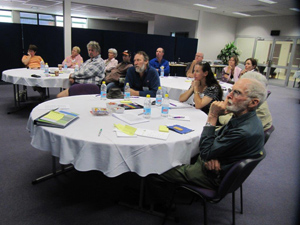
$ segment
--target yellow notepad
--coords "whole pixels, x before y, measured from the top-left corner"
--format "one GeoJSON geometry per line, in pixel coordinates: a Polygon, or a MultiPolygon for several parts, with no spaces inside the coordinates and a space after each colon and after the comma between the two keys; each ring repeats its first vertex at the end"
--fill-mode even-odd
{"type": "Polygon", "coordinates": [[[131,135],[131,136],[135,134],[136,128],[129,126],[130,125],[125,125],[125,126],[121,124],[114,124],[115,127],[119,130],[126,134],[131,135]]]}
{"type": "Polygon", "coordinates": [[[159,127],[159,131],[162,132],[169,132],[169,131],[168,127],[164,125],[160,125],[159,127]]]}

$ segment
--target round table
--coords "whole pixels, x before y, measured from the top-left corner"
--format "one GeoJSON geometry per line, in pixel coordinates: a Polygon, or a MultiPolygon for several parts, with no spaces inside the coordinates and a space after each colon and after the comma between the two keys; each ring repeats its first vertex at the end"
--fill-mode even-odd
{"type": "MultiPolygon", "coordinates": [[[[165,92],[168,92],[169,96],[169,98],[175,100],[179,100],[180,95],[190,88],[193,78],[181,77],[174,77],[168,76],[170,77],[160,77],[160,82],[165,92]]],[[[228,83],[222,82],[220,81],[219,83],[223,91],[223,99],[225,99],[228,94],[229,93],[232,86],[233,85],[228,83]]],[[[193,104],[193,95],[188,99],[187,103],[192,104],[193,104]]]]}
{"type": "MultiPolygon", "coordinates": [[[[17,69],[12,69],[6,70],[2,72],[2,79],[3,81],[11,83],[15,85],[19,85],[30,86],[34,87],[35,86],[48,88],[50,87],[67,88],[70,86],[69,81],[69,75],[74,71],[73,69],[69,69],[65,72],[59,74],[59,76],[46,76],[46,75],[43,70],[37,69],[33,69],[19,68],[17,69]],[[41,76],[40,78],[32,77],[30,75],[35,74],[41,76]]],[[[50,68],[51,71],[59,68],[50,68]]]]}
{"type": "MultiPolygon", "coordinates": [[[[203,112],[192,107],[171,109],[169,114],[176,115],[184,115],[189,116],[190,120],[186,121],[165,118],[160,116],[161,107],[152,106],[152,115],[149,122],[130,125],[136,128],[142,128],[157,131],[160,125],[173,125],[178,124],[194,130],[195,131],[185,134],[181,134],[171,131],[170,132],[167,140],[163,140],[140,136],[134,137],[117,137],[114,128],[114,124],[126,124],[122,121],[110,115],[106,116],[95,116],[90,113],[91,107],[105,107],[106,103],[112,101],[119,103],[122,100],[100,100],[100,97],[95,95],[82,95],[80,96],[73,96],[51,100],[40,104],[32,110],[28,121],[27,128],[30,132],[31,138],[31,145],[38,149],[51,152],[52,156],[59,157],[60,165],[73,164],[76,170],[81,171],[97,170],[102,171],[107,177],[114,177],[126,172],[134,172],[143,177],[149,174],[154,173],[160,174],[175,166],[183,164],[190,163],[191,157],[197,154],[201,133],[207,119],[207,115],[203,112]],[[79,114],[79,118],[64,129],[41,126],[34,125],[33,121],[46,112],[57,107],[63,108],[67,111],[79,114]],[[103,132],[98,137],[100,128],[103,132]]],[[[124,112],[138,115],[144,110],[142,109],[131,109],[124,112]]],[[[142,96],[137,98],[131,98],[132,101],[143,105],[144,99],[142,96]]]]}

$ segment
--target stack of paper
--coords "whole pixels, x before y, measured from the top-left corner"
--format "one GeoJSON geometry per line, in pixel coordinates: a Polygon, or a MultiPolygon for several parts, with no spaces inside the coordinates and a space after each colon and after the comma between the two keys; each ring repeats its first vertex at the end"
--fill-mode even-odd
{"type": "Polygon", "coordinates": [[[131,125],[131,124],[135,124],[140,123],[148,122],[150,121],[146,119],[141,116],[139,116],[135,114],[121,114],[113,113],[112,116],[113,116],[131,125]]]}
{"type": "Polygon", "coordinates": [[[136,132],[135,133],[136,135],[141,136],[153,138],[158,139],[167,140],[167,139],[169,135],[170,134],[166,132],[162,132],[151,130],[141,128],[137,128],[136,132]]]}

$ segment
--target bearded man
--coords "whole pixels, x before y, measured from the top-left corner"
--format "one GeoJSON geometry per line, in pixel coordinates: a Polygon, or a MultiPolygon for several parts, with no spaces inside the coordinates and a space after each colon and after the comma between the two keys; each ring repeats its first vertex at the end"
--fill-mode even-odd
{"type": "Polygon", "coordinates": [[[145,97],[149,93],[151,97],[155,97],[159,86],[160,86],[160,81],[158,73],[155,68],[149,66],[149,57],[145,52],[141,51],[140,51],[135,54],[134,59],[134,67],[130,67],[127,71],[125,82],[125,86],[128,82],[129,83],[130,89],[130,95],[133,96],[143,96],[145,97]]]}
{"type": "Polygon", "coordinates": [[[191,165],[184,165],[173,168],[160,175],[151,175],[146,179],[147,183],[149,198],[154,203],[161,202],[161,199],[170,200],[170,194],[177,184],[191,184],[200,186],[209,189],[217,189],[226,173],[236,162],[249,158],[256,158],[266,153],[263,148],[264,144],[264,133],[261,121],[256,114],[256,109],[265,101],[267,94],[265,86],[260,82],[254,79],[249,79],[245,78],[237,81],[234,85],[231,92],[227,96],[225,101],[216,101],[212,103],[208,115],[207,122],[202,132],[199,147],[199,155],[196,162],[191,165]],[[216,125],[219,116],[225,113],[225,111],[234,113],[227,125],[216,131],[216,125]]]}

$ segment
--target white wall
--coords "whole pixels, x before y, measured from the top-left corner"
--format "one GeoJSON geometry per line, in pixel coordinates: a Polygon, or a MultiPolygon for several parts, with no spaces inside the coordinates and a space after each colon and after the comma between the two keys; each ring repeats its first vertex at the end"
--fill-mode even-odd
{"type": "Polygon", "coordinates": [[[295,16],[281,16],[279,17],[272,17],[250,18],[246,18],[238,19],[236,34],[238,36],[251,36],[256,37],[273,38],[270,35],[271,30],[280,30],[280,36],[300,36],[299,17],[295,16]]]}
{"type": "Polygon", "coordinates": [[[118,31],[133,32],[138,33],[142,33],[146,34],[147,32],[147,23],[136,23],[132,22],[114,21],[108,20],[92,19],[88,19],[88,28],[93,29],[107,30],[118,31]]]}
{"type": "Polygon", "coordinates": [[[220,15],[215,14],[207,12],[201,11],[199,18],[196,38],[198,38],[198,52],[204,52],[204,59],[208,60],[209,59],[215,60],[217,56],[224,47],[227,44],[234,41],[235,39],[237,20],[236,18],[220,15]]]}
{"type": "Polygon", "coordinates": [[[170,36],[170,32],[188,32],[190,38],[194,38],[196,29],[197,21],[184,19],[179,19],[179,18],[156,15],[155,14],[154,29],[154,34],[156,34],[170,36]]]}

